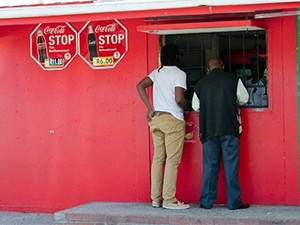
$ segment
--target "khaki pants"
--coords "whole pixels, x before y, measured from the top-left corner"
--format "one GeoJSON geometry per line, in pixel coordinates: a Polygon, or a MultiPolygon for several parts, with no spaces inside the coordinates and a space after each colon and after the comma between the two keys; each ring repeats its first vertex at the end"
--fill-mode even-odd
{"type": "Polygon", "coordinates": [[[154,153],[151,170],[151,197],[153,201],[161,202],[163,198],[165,204],[167,204],[178,201],[175,196],[176,192],[176,187],[178,167],[180,163],[182,155],[183,149],[185,130],[185,121],[179,120],[170,114],[164,114],[160,115],[154,116],[152,121],[149,124],[153,139],[154,143],[154,153]],[[163,177],[163,169],[165,163],[164,180],[163,177]]]}

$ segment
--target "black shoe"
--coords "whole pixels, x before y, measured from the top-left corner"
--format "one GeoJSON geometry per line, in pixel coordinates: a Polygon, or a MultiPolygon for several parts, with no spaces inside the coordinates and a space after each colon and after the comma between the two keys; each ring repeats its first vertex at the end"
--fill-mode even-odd
{"type": "Polygon", "coordinates": [[[242,203],[241,205],[235,208],[231,209],[232,210],[241,209],[245,209],[250,207],[250,204],[246,203],[242,203]]]}
{"type": "Polygon", "coordinates": [[[211,209],[213,207],[207,207],[203,205],[200,203],[200,208],[207,209],[211,209]]]}

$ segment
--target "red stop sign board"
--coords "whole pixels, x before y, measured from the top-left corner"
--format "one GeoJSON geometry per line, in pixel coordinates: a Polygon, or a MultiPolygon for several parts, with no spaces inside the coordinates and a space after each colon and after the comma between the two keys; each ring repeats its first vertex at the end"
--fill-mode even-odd
{"type": "Polygon", "coordinates": [[[36,27],[30,35],[30,53],[32,58],[45,70],[60,70],[65,69],[77,54],[77,33],[74,29],[68,22],[62,23],[40,24],[36,27]]]}
{"type": "Polygon", "coordinates": [[[128,49],[128,40],[127,29],[117,20],[107,20],[103,21],[90,21],[86,23],[79,33],[79,54],[83,59],[91,68],[96,69],[101,69],[114,68],[117,64],[124,56],[128,49]]]}

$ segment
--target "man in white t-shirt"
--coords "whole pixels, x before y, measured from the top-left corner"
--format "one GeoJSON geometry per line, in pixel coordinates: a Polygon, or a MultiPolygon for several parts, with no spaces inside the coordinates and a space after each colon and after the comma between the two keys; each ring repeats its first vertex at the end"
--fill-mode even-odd
{"type": "Polygon", "coordinates": [[[190,107],[185,100],[184,95],[186,88],[186,74],[178,68],[179,51],[176,45],[168,44],[162,48],[161,55],[161,61],[162,67],[156,69],[138,83],[137,90],[142,100],[145,104],[148,110],[147,117],[154,143],[154,153],[151,170],[151,198],[153,207],[161,207],[169,209],[186,209],[191,206],[178,201],[176,198],[176,187],[178,168],[180,163],[183,150],[184,139],[185,131],[184,110],[190,110],[190,107]],[[153,85],[153,108],[150,102],[145,89],[153,85]],[[165,164],[165,172],[162,172],[165,164]]]}

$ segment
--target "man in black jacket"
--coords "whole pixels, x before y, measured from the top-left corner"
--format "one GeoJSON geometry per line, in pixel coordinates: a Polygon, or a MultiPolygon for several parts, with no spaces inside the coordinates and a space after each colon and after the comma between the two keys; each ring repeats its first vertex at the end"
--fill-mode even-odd
{"type": "Polygon", "coordinates": [[[209,60],[208,65],[208,74],[195,85],[195,91],[192,102],[192,106],[195,111],[199,111],[200,135],[200,139],[203,145],[203,177],[202,190],[200,200],[200,208],[210,209],[217,198],[217,187],[220,158],[222,152],[226,177],[226,186],[228,205],[230,210],[248,208],[250,204],[244,204],[240,198],[241,190],[238,175],[239,153],[239,139],[241,128],[238,105],[242,105],[248,102],[249,97],[248,93],[241,80],[232,74],[224,71],[224,66],[221,59],[214,57],[209,60]]]}

